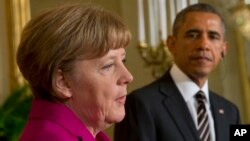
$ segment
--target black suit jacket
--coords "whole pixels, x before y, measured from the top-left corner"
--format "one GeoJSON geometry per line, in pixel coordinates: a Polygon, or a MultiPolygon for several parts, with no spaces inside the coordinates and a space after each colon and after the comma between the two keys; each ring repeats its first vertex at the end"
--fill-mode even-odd
{"type": "MultiPolygon", "coordinates": [[[[126,111],[126,115],[123,121],[115,125],[114,140],[117,141],[199,141],[197,130],[194,123],[185,101],[171,77],[168,71],[162,78],[148,85],[133,92],[127,96],[127,100],[125,105],[126,111]]],[[[230,124],[239,124],[240,120],[239,113],[237,107],[230,102],[214,93],[210,91],[209,94],[211,106],[212,113],[214,120],[215,127],[216,141],[229,141],[229,130],[230,124]]]]}

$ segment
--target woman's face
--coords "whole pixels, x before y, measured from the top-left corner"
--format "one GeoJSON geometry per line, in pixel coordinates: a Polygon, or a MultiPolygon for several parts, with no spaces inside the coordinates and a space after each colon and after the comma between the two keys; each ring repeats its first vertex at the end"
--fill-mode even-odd
{"type": "Polygon", "coordinates": [[[133,80],[133,76],[131,74],[127,69],[124,64],[126,53],[124,48],[118,48],[120,49],[111,50],[104,56],[100,58],[93,59],[87,60],[78,60],[74,65],[74,70],[65,76],[66,81],[70,91],[71,95],[70,99],[67,104],[87,126],[101,127],[104,126],[121,121],[125,115],[125,111],[124,106],[126,98],[127,92],[127,85],[133,80]]]}

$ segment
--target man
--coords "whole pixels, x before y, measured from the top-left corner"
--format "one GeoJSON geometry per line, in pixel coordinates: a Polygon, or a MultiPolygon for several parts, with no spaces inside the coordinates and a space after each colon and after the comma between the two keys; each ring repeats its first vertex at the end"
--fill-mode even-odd
{"type": "Polygon", "coordinates": [[[126,115],[124,120],[115,126],[115,141],[199,141],[203,140],[216,141],[229,141],[229,130],[230,124],[238,124],[240,121],[239,113],[237,107],[230,102],[209,90],[208,85],[208,76],[216,67],[220,61],[225,56],[227,49],[227,44],[224,38],[225,34],[225,27],[224,22],[221,16],[214,8],[207,4],[203,4],[199,3],[188,7],[178,13],[173,26],[173,35],[168,37],[167,44],[174,58],[174,63],[170,69],[166,73],[163,77],[148,85],[133,92],[127,97],[126,106],[126,115]],[[201,91],[203,97],[202,102],[196,99],[196,94],[201,91]]]}

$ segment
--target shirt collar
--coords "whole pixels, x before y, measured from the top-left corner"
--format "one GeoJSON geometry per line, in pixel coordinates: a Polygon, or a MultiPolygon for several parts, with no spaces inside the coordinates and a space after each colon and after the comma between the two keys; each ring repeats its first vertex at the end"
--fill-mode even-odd
{"type": "Polygon", "coordinates": [[[202,88],[201,88],[189,78],[186,74],[181,71],[179,67],[175,64],[174,63],[170,71],[170,75],[172,76],[173,80],[175,83],[178,89],[186,102],[193,98],[196,93],[200,90],[202,90],[204,92],[207,99],[209,102],[209,98],[208,93],[209,93],[208,86],[208,82],[207,80],[202,88]]]}

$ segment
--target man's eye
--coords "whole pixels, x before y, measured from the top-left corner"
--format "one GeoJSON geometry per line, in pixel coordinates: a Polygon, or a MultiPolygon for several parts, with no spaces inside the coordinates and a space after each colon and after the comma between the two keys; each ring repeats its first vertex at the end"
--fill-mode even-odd
{"type": "Polygon", "coordinates": [[[217,35],[213,34],[209,36],[211,40],[212,39],[219,39],[221,38],[217,35]]]}
{"type": "Polygon", "coordinates": [[[199,34],[197,33],[189,33],[187,36],[190,38],[194,38],[194,39],[198,38],[199,34]]]}

